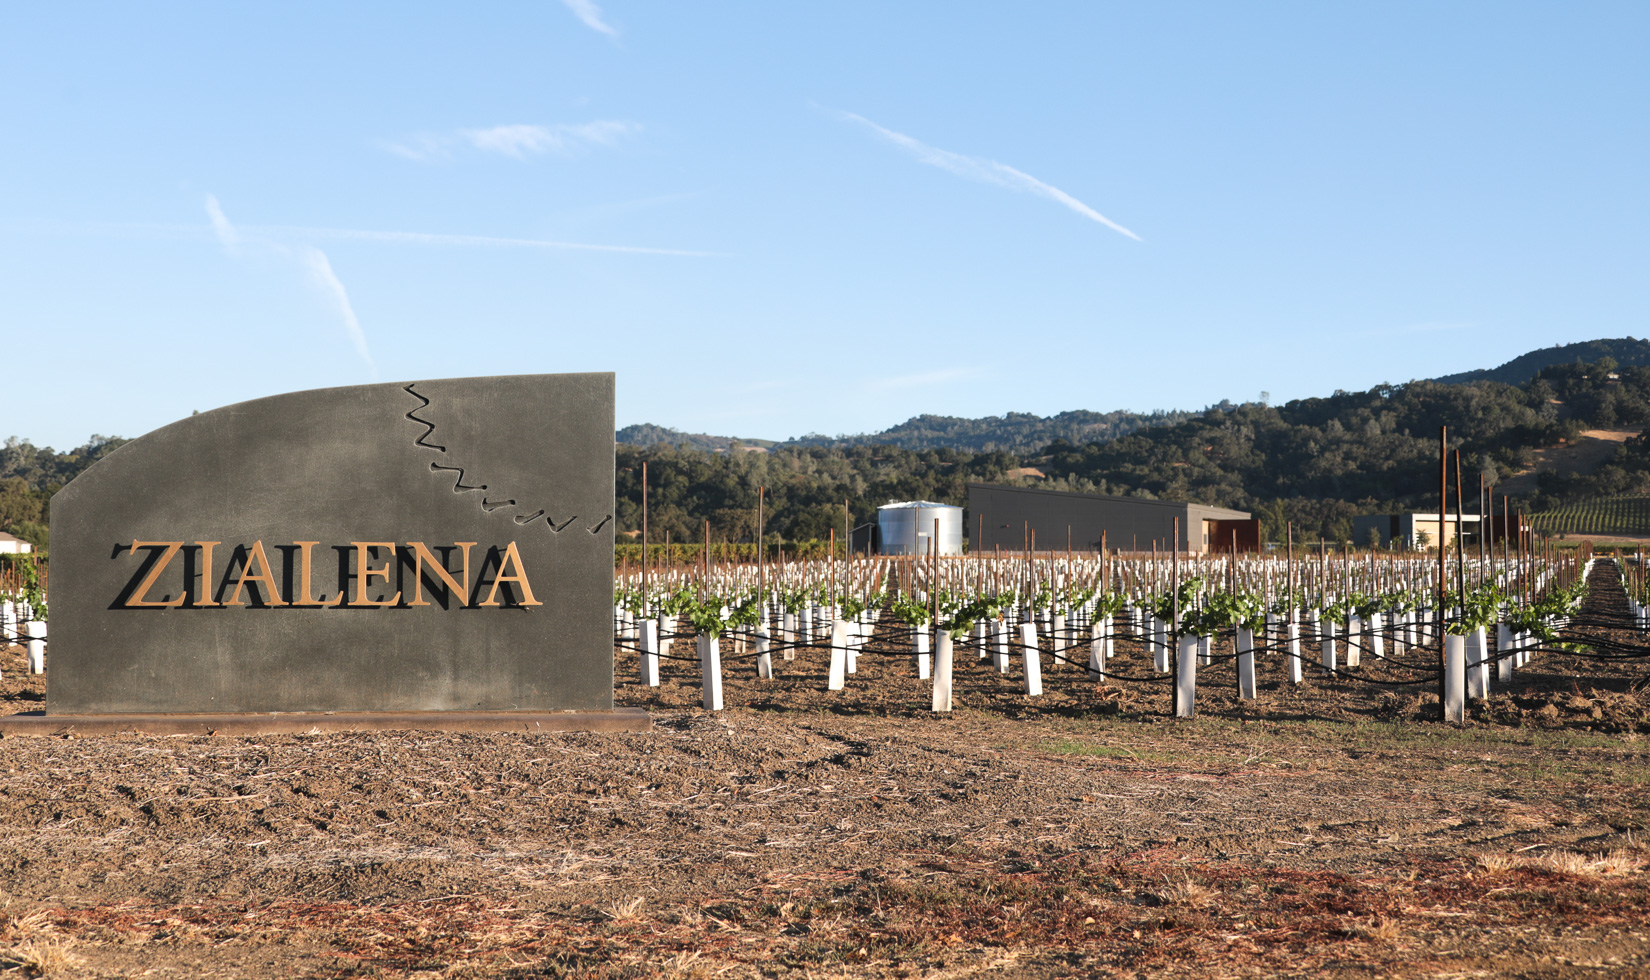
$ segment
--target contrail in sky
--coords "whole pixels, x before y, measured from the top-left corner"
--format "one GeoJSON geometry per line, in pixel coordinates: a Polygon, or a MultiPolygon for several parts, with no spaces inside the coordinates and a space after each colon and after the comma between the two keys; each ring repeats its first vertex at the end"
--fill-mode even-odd
{"type": "Polygon", "coordinates": [[[299,257],[314,284],[333,300],[344,323],[346,330],[358,353],[376,379],[377,369],[369,350],[365,336],[348,297],[346,289],[336,275],[325,252],[310,246],[303,246],[299,252],[299,257]]]}
{"type": "MultiPolygon", "coordinates": [[[[312,285],[330,300],[342,319],[346,333],[375,380],[379,375],[370,352],[364,332],[350,302],[346,289],[335,273],[326,254],[318,249],[308,245],[300,246],[296,254],[286,246],[275,242],[259,241],[258,243],[284,256],[296,258],[312,285]]],[[[236,254],[241,243],[247,240],[225,215],[215,195],[207,194],[205,207],[215,235],[229,254],[236,254]]]]}
{"type": "Polygon", "coordinates": [[[221,244],[228,250],[233,253],[240,240],[238,233],[223,212],[215,195],[208,194],[206,200],[206,209],[214,231],[221,244]]]}
{"type": "Polygon", "coordinates": [[[1015,168],[986,158],[974,157],[930,146],[907,135],[890,130],[854,113],[838,111],[840,117],[867,127],[885,139],[910,152],[919,160],[965,178],[1034,194],[1054,201],[1081,215],[1137,241],[1142,241],[1139,235],[1109,219],[1078,199],[1063,191],[1015,168]]]}
{"type": "Polygon", "coordinates": [[[576,17],[589,28],[617,39],[618,31],[602,19],[602,13],[599,7],[591,0],[563,0],[563,2],[576,17]]]}
{"type": "Polygon", "coordinates": [[[435,162],[449,159],[456,146],[467,145],[476,150],[524,160],[531,156],[549,153],[571,156],[590,147],[614,147],[624,139],[643,131],[640,124],[623,120],[596,120],[578,124],[508,124],[438,133],[426,132],[416,133],[397,142],[383,143],[384,148],[402,157],[421,162],[435,162]]]}
{"type": "Polygon", "coordinates": [[[725,253],[637,246],[611,245],[491,236],[350,229],[338,229],[292,226],[263,226],[261,230],[271,234],[286,234],[407,244],[521,247],[697,257],[719,256],[725,253]]]}

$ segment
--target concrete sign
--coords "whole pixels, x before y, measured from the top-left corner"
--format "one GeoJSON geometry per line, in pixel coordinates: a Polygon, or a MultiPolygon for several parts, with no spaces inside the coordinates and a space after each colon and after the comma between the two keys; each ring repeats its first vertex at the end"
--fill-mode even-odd
{"type": "Polygon", "coordinates": [[[414,711],[604,711],[612,707],[612,579],[614,480],[614,377],[608,373],[419,381],[299,392],[241,403],[183,419],[121,447],[70,483],[52,499],[49,715],[165,712],[414,711]]]}

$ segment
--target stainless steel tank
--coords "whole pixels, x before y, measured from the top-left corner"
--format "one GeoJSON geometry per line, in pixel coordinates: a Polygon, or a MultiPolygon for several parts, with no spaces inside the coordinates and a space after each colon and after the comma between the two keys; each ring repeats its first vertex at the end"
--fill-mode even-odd
{"type": "Polygon", "coordinates": [[[878,520],[882,555],[925,555],[929,553],[930,539],[935,533],[935,521],[938,520],[938,555],[962,555],[963,508],[927,501],[914,501],[887,504],[879,508],[878,520]]]}

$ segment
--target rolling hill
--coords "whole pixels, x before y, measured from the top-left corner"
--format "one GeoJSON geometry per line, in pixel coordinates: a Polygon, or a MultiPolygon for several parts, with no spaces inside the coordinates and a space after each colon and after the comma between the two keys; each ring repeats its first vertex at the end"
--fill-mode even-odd
{"type": "Polygon", "coordinates": [[[1461,384],[1485,380],[1517,385],[1534,378],[1542,369],[1559,365],[1598,362],[1608,357],[1621,366],[1650,366],[1650,340],[1628,337],[1619,339],[1602,339],[1551,347],[1526,353],[1493,369],[1479,369],[1443,376],[1431,380],[1446,384],[1461,384]]]}

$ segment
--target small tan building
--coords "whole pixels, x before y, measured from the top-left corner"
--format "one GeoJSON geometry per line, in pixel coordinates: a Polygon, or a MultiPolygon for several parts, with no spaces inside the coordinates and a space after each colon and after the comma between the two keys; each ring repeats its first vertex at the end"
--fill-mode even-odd
{"type": "Polygon", "coordinates": [[[6,532],[0,532],[0,554],[21,554],[32,553],[33,545],[6,532]]]}
{"type": "Polygon", "coordinates": [[[1436,547],[1442,538],[1454,542],[1458,525],[1464,542],[1476,544],[1479,539],[1481,516],[1472,514],[1450,514],[1444,519],[1437,512],[1422,513],[1366,515],[1353,518],[1354,546],[1367,548],[1374,536],[1379,535],[1378,547],[1416,550],[1425,547],[1436,547]]]}

